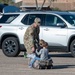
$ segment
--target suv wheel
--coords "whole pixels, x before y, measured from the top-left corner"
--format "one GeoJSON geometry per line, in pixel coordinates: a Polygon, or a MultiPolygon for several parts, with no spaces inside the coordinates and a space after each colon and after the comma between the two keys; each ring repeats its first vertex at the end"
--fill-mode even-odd
{"type": "Polygon", "coordinates": [[[14,37],[9,37],[5,39],[2,44],[2,49],[4,54],[9,57],[13,57],[18,56],[19,52],[20,53],[19,49],[19,45],[17,39],[14,37]]]}
{"type": "Polygon", "coordinates": [[[75,57],[75,40],[73,40],[70,46],[70,50],[73,57],[75,57]]]}

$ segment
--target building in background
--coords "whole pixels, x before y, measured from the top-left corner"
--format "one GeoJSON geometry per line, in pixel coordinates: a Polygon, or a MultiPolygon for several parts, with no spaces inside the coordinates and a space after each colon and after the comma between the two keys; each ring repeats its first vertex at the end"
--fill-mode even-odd
{"type": "Polygon", "coordinates": [[[58,0],[54,2],[53,5],[54,8],[58,8],[62,10],[75,10],[75,0],[58,0]]]}
{"type": "MultiPolygon", "coordinates": [[[[52,2],[51,7],[53,8],[57,8],[61,10],[75,10],[75,0],[54,0],[56,1],[52,2]]],[[[19,6],[23,8],[28,7],[36,7],[35,2],[35,0],[12,0],[16,3],[22,2],[22,5],[19,6]]],[[[46,7],[50,5],[49,0],[46,0],[44,7],[46,7]]],[[[38,0],[39,6],[41,6],[43,0],[38,0]]]]}
{"type": "Polygon", "coordinates": [[[12,5],[14,5],[18,7],[22,6],[22,2],[24,1],[21,0],[11,0],[15,3],[12,5]]]}
{"type": "MultiPolygon", "coordinates": [[[[22,6],[20,6],[24,9],[22,10],[25,10],[24,7],[28,9],[35,9],[36,8],[36,4],[35,0],[22,0],[22,6]]],[[[40,7],[42,5],[43,1],[44,0],[37,0],[38,2],[38,7],[40,7]]],[[[46,0],[45,5],[44,4],[43,8],[47,8],[49,4],[48,5],[48,0],[46,0]]]]}
{"type": "Polygon", "coordinates": [[[11,0],[16,3],[23,1],[21,0],[11,0]]]}

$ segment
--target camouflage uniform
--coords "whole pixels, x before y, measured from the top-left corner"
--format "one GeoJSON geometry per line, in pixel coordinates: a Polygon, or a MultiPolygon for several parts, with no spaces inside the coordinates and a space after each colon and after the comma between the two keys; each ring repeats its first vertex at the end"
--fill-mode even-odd
{"type": "Polygon", "coordinates": [[[36,40],[39,41],[39,33],[40,31],[39,26],[41,21],[40,18],[35,18],[34,23],[30,26],[28,27],[25,33],[24,38],[24,45],[27,51],[27,55],[28,54],[32,53],[32,48],[34,47],[36,50],[36,46],[35,43],[36,45],[36,40]]]}
{"type": "MultiPolygon", "coordinates": [[[[36,33],[38,35],[37,32],[35,32],[35,28],[33,27],[33,24],[27,28],[26,32],[25,32],[25,35],[24,35],[24,45],[27,51],[27,54],[29,54],[32,53],[32,50],[31,49],[32,49],[32,47],[34,46],[34,37],[36,33]]],[[[36,29],[39,30],[39,29],[36,29]]],[[[39,27],[38,28],[39,28],[39,27]]]]}
{"type": "Polygon", "coordinates": [[[28,27],[25,33],[24,38],[24,45],[26,49],[28,54],[32,53],[31,50],[34,45],[33,40],[33,35],[32,37],[33,32],[33,28],[32,25],[28,27]]]}

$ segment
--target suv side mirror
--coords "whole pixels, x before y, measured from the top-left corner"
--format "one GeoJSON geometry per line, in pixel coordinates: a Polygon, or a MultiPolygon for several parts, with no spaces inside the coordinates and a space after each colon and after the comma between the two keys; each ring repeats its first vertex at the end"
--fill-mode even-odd
{"type": "Polygon", "coordinates": [[[62,28],[66,27],[65,23],[57,23],[57,27],[61,27],[62,28]]]}

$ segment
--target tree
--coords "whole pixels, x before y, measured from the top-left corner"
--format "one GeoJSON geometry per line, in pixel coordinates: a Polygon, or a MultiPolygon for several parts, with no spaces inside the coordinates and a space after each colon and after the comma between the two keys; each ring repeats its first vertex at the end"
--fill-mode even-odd
{"type": "Polygon", "coordinates": [[[35,0],[36,4],[36,10],[38,10],[38,4],[37,0],[35,0]]]}
{"type": "Polygon", "coordinates": [[[0,0],[0,3],[7,4],[13,4],[12,0],[0,0]]]}
{"type": "MultiPolygon", "coordinates": [[[[36,4],[36,10],[41,10],[43,7],[46,1],[47,0],[43,0],[43,2],[41,6],[42,7],[38,7],[38,0],[35,0],[36,4]]],[[[52,2],[56,1],[54,0],[48,0],[49,2],[49,7],[51,7],[52,2]]]]}
{"type": "Polygon", "coordinates": [[[35,0],[36,4],[36,10],[41,10],[44,5],[46,0],[43,0],[43,2],[40,8],[38,5],[38,1],[36,0],[35,0]]]}
{"type": "Polygon", "coordinates": [[[42,9],[44,5],[46,0],[44,0],[41,7],[38,9],[41,10],[42,9]]]}

